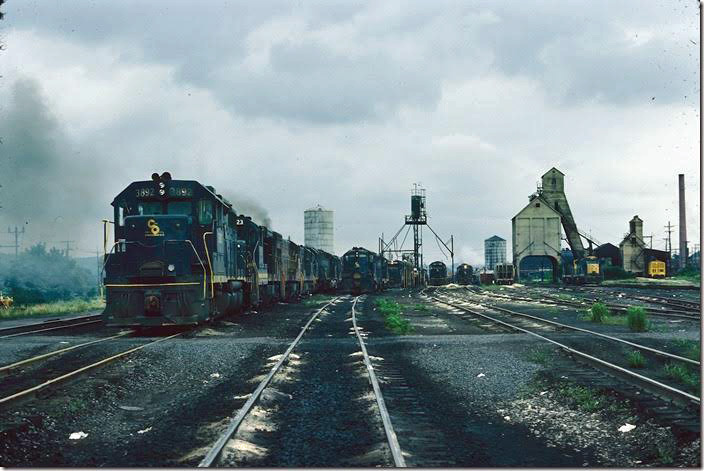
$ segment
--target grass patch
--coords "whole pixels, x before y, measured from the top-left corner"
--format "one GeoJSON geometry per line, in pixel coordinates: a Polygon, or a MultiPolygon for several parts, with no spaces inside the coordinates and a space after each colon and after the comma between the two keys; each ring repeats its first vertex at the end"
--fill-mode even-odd
{"type": "Polygon", "coordinates": [[[322,304],[329,302],[332,298],[331,296],[321,295],[315,295],[306,300],[302,302],[305,307],[316,307],[322,304]]]}
{"type": "Polygon", "coordinates": [[[664,371],[667,376],[668,377],[694,390],[698,391],[700,386],[700,379],[698,374],[686,366],[681,364],[673,363],[669,363],[664,366],[664,371]]]}
{"type": "Polygon", "coordinates": [[[105,308],[105,301],[99,298],[87,299],[80,299],[65,301],[57,301],[53,302],[20,306],[14,306],[8,309],[0,309],[0,319],[24,318],[29,317],[53,315],[64,315],[81,313],[87,311],[101,309],[105,308]]]}
{"type": "Polygon", "coordinates": [[[593,304],[590,310],[591,316],[591,321],[597,323],[604,323],[607,318],[608,318],[610,314],[608,308],[602,303],[597,302],[593,304]]]}
{"type": "Polygon", "coordinates": [[[383,316],[384,318],[385,326],[394,333],[404,335],[413,331],[413,327],[408,320],[402,317],[401,306],[396,302],[387,298],[381,298],[376,301],[377,307],[383,316]]]}
{"type": "Polygon", "coordinates": [[[634,351],[629,352],[627,356],[628,363],[631,368],[643,368],[645,365],[645,359],[641,352],[637,350],[632,350],[634,351]]]}
{"type": "Polygon", "coordinates": [[[697,268],[693,267],[688,267],[676,275],[671,277],[671,279],[676,280],[682,280],[691,282],[697,284],[701,285],[701,273],[697,268]]]}
{"type": "Polygon", "coordinates": [[[579,409],[586,412],[593,412],[606,405],[604,396],[593,389],[570,383],[564,383],[557,388],[559,393],[575,405],[579,409]]]}
{"type": "Polygon", "coordinates": [[[414,306],[414,310],[423,312],[428,311],[428,307],[424,304],[421,304],[419,303],[414,306]]]}
{"type": "Polygon", "coordinates": [[[624,316],[615,316],[611,317],[607,317],[602,324],[607,325],[614,325],[625,326],[627,323],[627,318],[624,316]]]}
{"type": "Polygon", "coordinates": [[[539,364],[544,366],[547,365],[550,355],[549,350],[544,348],[534,348],[528,352],[527,357],[528,361],[539,364]]]}
{"type": "Polygon", "coordinates": [[[629,327],[631,331],[636,332],[644,332],[648,330],[650,324],[647,318],[647,315],[645,311],[642,307],[629,307],[627,310],[627,322],[629,327]]]}
{"type": "Polygon", "coordinates": [[[677,348],[681,350],[681,355],[692,360],[700,361],[701,355],[701,349],[700,342],[686,339],[677,339],[674,343],[677,348]]]}

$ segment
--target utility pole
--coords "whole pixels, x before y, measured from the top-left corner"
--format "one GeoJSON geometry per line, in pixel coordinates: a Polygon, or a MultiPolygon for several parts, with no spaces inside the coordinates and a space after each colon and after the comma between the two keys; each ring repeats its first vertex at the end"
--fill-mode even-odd
{"type": "Polygon", "coordinates": [[[671,235],[673,231],[672,228],[677,227],[671,225],[670,221],[668,221],[668,225],[666,227],[667,231],[666,247],[666,251],[671,252],[672,250],[671,239],[671,235]]]}
{"type": "Polygon", "coordinates": [[[649,248],[652,249],[652,243],[654,235],[653,236],[652,232],[650,236],[643,236],[644,240],[645,238],[649,238],[650,240],[650,244],[649,248]]]}
{"type": "Polygon", "coordinates": [[[68,259],[69,258],[71,249],[70,244],[75,243],[75,241],[71,240],[67,240],[63,241],[58,241],[58,243],[66,244],[65,255],[68,259]]]}
{"type": "Polygon", "coordinates": [[[102,273],[102,269],[101,258],[100,253],[98,248],[96,248],[97,273],[98,280],[98,294],[101,299],[103,299],[102,273]]]}
{"type": "Polygon", "coordinates": [[[10,245],[11,246],[3,246],[6,247],[14,247],[15,251],[15,255],[16,259],[18,256],[20,244],[19,246],[19,235],[25,233],[25,227],[23,226],[21,232],[16,225],[14,231],[9,227],[8,228],[8,234],[12,234],[14,233],[15,241],[14,246],[10,245]]]}

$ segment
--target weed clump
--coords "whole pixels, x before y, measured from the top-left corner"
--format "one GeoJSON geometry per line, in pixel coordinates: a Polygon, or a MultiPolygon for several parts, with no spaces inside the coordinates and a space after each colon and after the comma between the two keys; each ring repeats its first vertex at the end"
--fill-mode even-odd
{"type": "Polygon", "coordinates": [[[699,376],[684,365],[673,363],[669,363],[664,366],[665,374],[670,378],[695,390],[698,390],[700,386],[700,380],[699,376]]]}
{"type": "Polygon", "coordinates": [[[605,404],[602,404],[604,398],[600,394],[593,390],[579,385],[567,383],[569,384],[563,384],[559,389],[559,393],[571,401],[580,409],[586,412],[593,412],[597,410],[605,404]]]}
{"type": "Polygon", "coordinates": [[[627,310],[627,317],[628,325],[631,331],[636,332],[644,332],[648,330],[649,326],[649,322],[645,310],[641,307],[629,307],[627,310]]]}
{"type": "Polygon", "coordinates": [[[604,303],[597,302],[592,305],[591,310],[591,321],[597,323],[605,323],[605,322],[610,314],[608,309],[604,303]]]}
{"type": "Polygon", "coordinates": [[[393,332],[401,335],[409,333],[413,331],[413,327],[408,320],[403,318],[401,315],[401,306],[396,302],[387,298],[383,298],[376,301],[377,307],[384,317],[384,322],[386,327],[393,332]]]}
{"type": "Polygon", "coordinates": [[[645,359],[641,352],[637,350],[633,350],[627,354],[627,359],[630,367],[635,368],[643,368],[645,365],[645,359]]]}

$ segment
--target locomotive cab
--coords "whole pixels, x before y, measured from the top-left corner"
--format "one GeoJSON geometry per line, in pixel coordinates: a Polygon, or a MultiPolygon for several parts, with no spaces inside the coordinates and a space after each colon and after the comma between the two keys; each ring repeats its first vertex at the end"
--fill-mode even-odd
{"type": "Polygon", "coordinates": [[[155,174],[152,181],[133,182],[113,200],[115,215],[115,243],[112,250],[104,256],[106,307],[103,316],[107,325],[126,326],[193,325],[208,319],[219,313],[231,312],[242,304],[241,282],[237,280],[237,270],[244,266],[237,256],[242,245],[225,217],[231,206],[210,187],[205,187],[194,181],[172,180],[167,173],[160,177],[155,174]]]}

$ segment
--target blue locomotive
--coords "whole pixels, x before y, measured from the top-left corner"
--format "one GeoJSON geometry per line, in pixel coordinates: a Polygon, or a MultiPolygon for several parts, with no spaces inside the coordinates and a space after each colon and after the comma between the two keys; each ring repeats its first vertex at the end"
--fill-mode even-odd
{"type": "Polygon", "coordinates": [[[339,258],[331,254],[299,245],[237,213],[231,204],[211,187],[192,180],[172,180],[169,172],[153,174],[151,181],[133,182],[114,198],[115,243],[104,261],[106,297],[106,307],[103,314],[106,325],[126,326],[194,325],[221,315],[236,313],[243,309],[282,300],[291,300],[305,294],[338,287],[341,269],[339,258]]]}
{"type": "Polygon", "coordinates": [[[389,273],[388,266],[388,261],[383,257],[362,247],[354,247],[342,256],[342,287],[343,291],[355,294],[368,293],[383,290],[387,285],[389,273]]]}
{"type": "Polygon", "coordinates": [[[469,264],[463,263],[458,266],[456,272],[456,283],[460,285],[467,285],[475,283],[475,279],[473,267],[469,264]]]}
{"type": "Polygon", "coordinates": [[[447,266],[443,262],[439,261],[434,261],[429,266],[429,279],[428,284],[435,286],[444,285],[448,283],[448,279],[447,266]]]}

